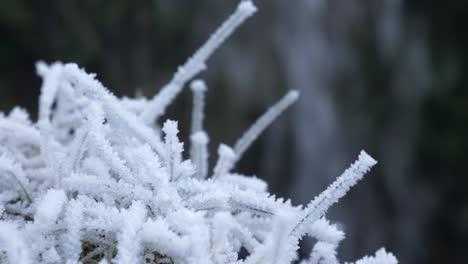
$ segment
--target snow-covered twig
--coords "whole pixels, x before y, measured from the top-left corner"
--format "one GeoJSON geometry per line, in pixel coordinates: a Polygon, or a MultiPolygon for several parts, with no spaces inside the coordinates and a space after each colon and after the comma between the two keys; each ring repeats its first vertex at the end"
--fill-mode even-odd
{"type": "Polygon", "coordinates": [[[261,117],[257,119],[254,123],[237,141],[234,146],[234,151],[236,155],[236,162],[240,159],[245,152],[250,146],[265,129],[267,127],[283,112],[298,99],[299,95],[299,91],[294,90],[287,93],[283,98],[264,113],[261,117]]]}
{"type": "Polygon", "coordinates": [[[184,65],[180,66],[170,82],[164,86],[158,94],[151,100],[141,116],[145,123],[151,124],[162,115],[163,115],[167,107],[182,89],[186,82],[202,71],[206,69],[206,62],[211,55],[244,21],[255,13],[257,9],[253,3],[249,0],[241,1],[234,13],[219,27],[199,49],[195,52],[193,56],[188,59],[184,65]]]}

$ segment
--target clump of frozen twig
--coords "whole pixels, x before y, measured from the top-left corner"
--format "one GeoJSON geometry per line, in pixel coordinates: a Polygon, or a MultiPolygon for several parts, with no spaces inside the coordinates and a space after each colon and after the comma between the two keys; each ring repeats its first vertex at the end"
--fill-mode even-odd
{"type": "MultiPolygon", "coordinates": [[[[0,263],[190,263],[209,264],[213,263],[278,264],[290,263],[296,259],[299,240],[305,236],[314,237],[317,241],[309,257],[302,264],[338,263],[336,249],[345,235],[324,218],[326,211],[335,203],[377,162],[362,150],[356,162],[305,208],[292,206],[290,202],[270,196],[262,180],[234,173],[235,164],[265,128],[298,98],[298,91],[290,91],[251,126],[232,148],[220,143],[218,160],[210,173],[208,161],[208,135],[203,128],[203,109],[206,84],[199,79],[191,84],[194,98],[190,159],[184,159],[184,145],[179,138],[178,122],[167,120],[160,129],[156,122],[164,113],[167,106],[193,77],[205,68],[207,59],[234,30],[257,10],[251,1],[242,1],[235,12],[185,64],[179,68],[171,81],[151,100],[117,98],[90,74],[73,64],[54,63],[50,65],[38,62],[37,70],[43,81],[39,103],[39,119],[34,123],[23,109],[16,108],[8,114],[0,113],[0,263]],[[248,252],[243,260],[239,256],[240,251],[248,252]]],[[[354,263],[359,264],[369,263],[392,264],[397,263],[394,256],[381,248],[374,257],[366,257],[354,263]]]]}

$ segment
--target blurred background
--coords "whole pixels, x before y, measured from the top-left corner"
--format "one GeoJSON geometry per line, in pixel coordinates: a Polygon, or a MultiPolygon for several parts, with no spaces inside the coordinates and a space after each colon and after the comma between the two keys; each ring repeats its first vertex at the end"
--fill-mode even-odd
{"type": "MultiPolygon", "coordinates": [[[[339,249],[343,260],[351,261],[384,245],[398,256],[402,263],[468,263],[468,176],[464,167],[468,161],[468,31],[464,25],[468,12],[468,1],[403,0],[257,0],[258,14],[239,30],[208,62],[208,71],[199,76],[208,82],[206,126],[211,138],[210,146],[213,160],[219,143],[232,144],[253,121],[289,89],[300,89],[302,96],[300,101],[274,124],[246,154],[237,168],[239,172],[264,178],[270,183],[270,191],[284,197],[291,197],[295,204],[306,203],[322,190],[354,160],[361,149],[365,149],[379,161],[378,166],[340,203],[331,210],[328,217],[339,224],[348,236],[339,249]]],[[[185,60],[235,8],[237,1],[141,0],[136,1],[72,0],[0,0],[0,111],[10,111],[15,104],[27,108],[35,119],[40,82],[33,65],[37,60],[75,62],[92,72],[98,73],[98,78],[118,96],[153,96],[171,77],[177,66],[185,60]]],[[[169,109],[168,118],[180,120],[183,139],[187,142],[191,104],[191,92],[187,88],[169,109]]]]}

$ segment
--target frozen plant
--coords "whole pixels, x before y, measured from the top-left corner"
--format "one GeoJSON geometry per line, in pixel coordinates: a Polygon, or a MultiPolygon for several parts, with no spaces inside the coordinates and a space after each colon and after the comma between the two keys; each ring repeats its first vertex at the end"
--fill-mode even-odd
{"type": "MultiPolygon", "coordinates": [[[[219,45],[241,24],[257,10],[251,1],[242,1],[234,13],[184,65],[180,67],[170,82],[152,99],[117,98],[90,74],[73,64],[54,63],[50,65],[41,62],[37,64],[37,71],[43,80],[39,102],[38,122],[31,121],[26,111],[16,107],[9,113],[0,116],[0,263],[168,263],[213,264],[223,263],[268,264],[283,264],[297,261],[298,241],[307,235],[317,240],[308,259],[302,260],[303,264],[327,264],[340,263],[335,251],[345,234],[324,218],[328,208],[334,204],[376,164],[375,160],[362,150],[355,162],[323,192],[316,197],[305,207],[295,207],[288,201],[269,195],[265,181],[232,172],[237,162],[266,127],[298,98],[298,91],[290,91],[253,124],[232,147],[220,143],[216,165],[211,172],[208,162],[208,148],[209,138],[203,127],[204,92],[208,89],[203,81],[195,80],[190,85],[194,95],[193,119],[190,140],[190,158],[184,158],[184,145],[179,139],[178,122],[167,120],[160,129],[156,122],[164,113],[167,106],[195,75],[206,68],[205,62],[219,45]]],[[[391,254],[380,248],[374,256],[361,258],[355,264],[395,264],[398,260],[391,254]]]]}

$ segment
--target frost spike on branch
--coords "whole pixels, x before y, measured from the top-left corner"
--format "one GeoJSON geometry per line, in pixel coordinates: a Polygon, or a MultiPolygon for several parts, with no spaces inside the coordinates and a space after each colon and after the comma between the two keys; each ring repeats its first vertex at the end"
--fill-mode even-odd
{"type": "Polygon", "coordinates": [[[176,175],[179,170],[179,167],[181,164],[183,148],[183,143],[180,142],[177,136],[179,132],[178,127],[178,122],[171,120],[167,120],[164,124],[162,129],[165,135],[165,142],[166,152],[164,157],[164,161],[167,168],[168,168],[168,172],[171,180],[176,180],[178,175],[176,175]]]}
{"type": "Polygon", "coordinates": [[[213,179],[217,179],[229,172],[232,168],[236,159],[236,155],[233,149],[230,147],[224,144],[220,144],[218,148],[218,159],[213,171],[213,179]]]}
{"type": "Polygon", "coordinates": [[[164,86],[161,90],[149,103],[146,109],[142,112],[141,117],[146,124],[152,124],[162,115],[163,115],[167,107],[182,90],[186,82],[202,71],[206,69],[206,62],[211,55],[244,21],[255,13],[257,9],[254,4],[249,0],[239,2],[235,12],[209,37],[209,38],[195,53],[192,57],[187,60],[184,65],[180,66],[170,82],[164,86]]]}
{"type": "Polygon", "coordinates": [[[203,129],[204,110],[205,100],[206,84],[201,80],[196,80],[191,83],[191,89],[193,93],[193,101],[192,122],[191,143],[190,156],[192,161],[196,166],[197,170],[196,175],[197,178],[203,179],[207,177],[208,169],[208,145],[209,139],[206,133],[203,129]]]}
{"type": "Polygon", "coordinates": [[[56,187],[62,187],[62,167],[57,163],[51,162],[58,159],[57,153],[54,153],[53,143],[54,139],[51,135],[53,132],[51,127],[50,116],[52,109],[53,102],[59,88],[61,77],[62,79],[63,65],[60,63],[54,63],[49,67],[44,63],[39,62],[36,65],[37,72],[43,79],[39,101],[39,117],[38,124],[40,135],[42,140],[40,144],[41,152],[43,156],[48,162],[52,175],[55,175],[56,181],[56,187]]]}
{"type": "Polygon", "coordinates": [[[318,241],[322,241],[333,245],[338,246],[340,242],[344,239],[345,235],[343,231],[339,230],[336,225],[330,224],[330,222],[324,218],[322,218],[307,227],[307,234],[314,238],[318,241]]]}
{"type": "Polygon", "coordinates": [[[124,161],[113,148],[110,143],[106,138],[104,134],[105,129],[103,124],[105,119],[103,111],[99,104],[95,103],[91,103],[89,106],[88,121],[89,136],[90,142],[92,142],[101,154],[102,159],[107,163],[111,169],[115,171],[120,178],[125,179],[133,183],[137,181],[132,172],[126,165],[124,161]]]}
{"type": "Polygon", "coordinates": [[[67,168],[68,172],[72,173],[75,172],[81,159],[86,146],[85,146],[88,139],[89,134],[89,130],[83,128],[79,128],[76,133],[76,135],[70,147],[70,153],[71,161],[67,168]]]}
{"type": "Polygon", "coordinates": [[[310,202],[308,206],[304,209],[303,214],[300,220],[293,229],[292,235],[296,237],[301,237],[305,232],[306,226],[310,225],[322,217],[330,207],[346,194],[352,186],[354,186],[357,182],[363,178],[364,174],[368,172],[377,162],[372,157],[362,150],[359,155],[357,160],[324,191],[318,195],[315,199],[310,202]]]}
{"type": "Polygon", "coordinates": [[[44,121],[49,120],[52,109],[52,106],[59,88],[60,81],[62,74],[63,64],[58,62],[51,64],[53,65],[47,66],[43,61],[36,63],[36,70],[38,74],[42,77],[43,81],[40,94],[39,101],[39,120],[44,121]]]}
{"type": "Polygon", "coordinates": [[[397,264],[398,262],[396,258],[393,254],[386,251],[385,248],[380,248],[375,254],[375,256],[366,256],[359,260],[355,262],[351,263],[345,262],[345,264],[397,264]]]}
{"type": "Polygon", "coordinates": [[[207,88],[207,87],[204,81],[200,80],[194,80],[191,84],[191,88],[193,95],[193,100],[192,121],[192,125],[191,129],[193,134],[195,133],[203,130],[204,109],[205,103],[205,95],[207,88]]]}
{"type": "Polygon", "coordinates": [[[200,179],[206,179],[208,172],[208,145],[209,139],[205,132],[201,131],[197,131],[199,132],[194,133],[190,136],[191,142],[191,161],[195,164],[196,168],[196,177],[200,179]]]}
{"type": "Polygon", "coordinates": [[[284,96],[274,105],[269,108],[262,116],[258,118],[255,122],[237,141],[234,147],[234,150],[236,157],[235,163],[240,159],[245,152],[264,130],[281,114],[298,99],[300,93],[296,90],[290,91],[284,96]]]}

